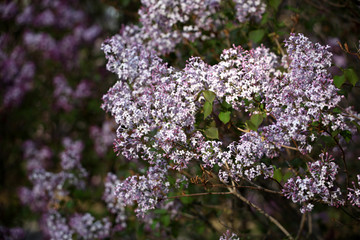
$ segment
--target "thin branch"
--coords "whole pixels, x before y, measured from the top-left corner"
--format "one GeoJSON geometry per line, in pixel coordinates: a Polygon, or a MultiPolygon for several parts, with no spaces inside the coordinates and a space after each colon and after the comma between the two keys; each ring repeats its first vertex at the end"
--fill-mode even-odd
{"type": "Polygon", "coordinates": [[[345,195],[348,195],[349,182],[349,178],[347,165],[345,157],[345,152],[344,150],[337,139],[336,140],[335,136],[332,136],[331,133],[325,130],[325,132],[329,134],[329,136],[331,136],[334,140],[341,151],[342,153],[342,159],[344,166],[344,171],[346,175],[346,184],[347,194],[345,195]]]}
{"type": "MultiPolygon", "coordinates": [[[[283,196],[283,193],[276,191],[264,188],[249,181],[250,185],[251,184],[255,186],[236,186],[236,188],[242,188],[256,190],[262,191],[274,194],[277,194],[283,196]]],[[[226,188],[231,187],[230,185],[222,184],[211,184],[210,187],[219,187],[226,188]]],[[[201,185],[203,184],[199,184],[197,185],[201,185]]]]}
{"type": "Polygon", "coordinates": [[[305,224],[306,217],[306,213],[302,214],[302,216],[299,229],[295,239],[296,239],[296,240],[300,238],[302,232],[305,224]]]}
{"type": "Polygon", "coordinates": [[[199,196],[210,195],[227,195],[232,193],[229,192],[204,192],[206,193],[201,193],[187,194],[175,196],[167,197],[167,199],[172,199],[176,198],[189,197],[199,196]]]}
{"type": "Polygon", "coordinates": [[[280,44],[278,40],[279,36],[279,35],[274,32],[272,33],[271,34],[270,32],[269,37],[272,37],[272,39],[276,44],[278,49],[282,56],[285,56],[285,53],[280,44]]]}
{"type": "Polygon", "coordinates": [[[247,186],[241,186],[236,188],[241,188],[241,187],[253,189],[262,191],[270,193],[277,194],[283,196],[283,193],[278,191],[271,190],[260,186],[256,184],[241,176],[239,176],[241,179],[247,182],[252,185],[253,185],[253,187],[247,186]]]}
{"type": "Polygon", "coordinates": [[[240,128],[235,126],[236,129],[240,131],[245,133],[249,133],[251,131],[249,130],[242,129],[240,128]]]}
{"type": "Polygon", "coordinates": [[[360,118],[352,114],[347,111],[345,111],[347,110],[343,108],[339,105],[336,106],[341,109],[341,110],[347,114],[348,114],[348,116],[352,117],[360,121],[360,118]]]}
{"type": "Polygon", "coordinates": [[[289,239],[293,240],[294,239],[286,229],[274,218],[268,214],[262,209],[248,200],[239,193],[236,189],[232,188],[229,187],[228,190],[234,195],[242,201],[244,202],[255,209],[260,213],[264,215],[267,218],[281,230],[288,238],[289,239]]]}
{"type": "Polygon", "coordinates": [[[311,214],[309,211],[308,216],[308,233],[307,237],[311,236],[312,232],[312,221],[311,214]]]}

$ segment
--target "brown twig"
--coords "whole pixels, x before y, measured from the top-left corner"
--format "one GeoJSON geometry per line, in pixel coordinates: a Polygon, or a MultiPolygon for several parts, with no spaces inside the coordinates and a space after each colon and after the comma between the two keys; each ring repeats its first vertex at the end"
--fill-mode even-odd
{"type": "Polygon", "coordinates": [[[345,52],[349,54],[354,55],[358,57],[360,60],[360,50],[359,50],[356,52],[352,52],[350,51],[347,43],[343,43],[345,44],[343,46],[339,41],[337,42],[341,49],[345,52]]]}
{"type": "Polygon", "coordinates": [[[262,209],[253,203],[248,200],[239,193],[236,189],[230,187],[228,188],[230,192],[231,193],[242,201],[247,204],[251,207],[255,209],[267,218],[281,230],[287,237],[287,238],[292,240],[294,239],[286,229],[274,218],[268,214],[262,209]]]}
{"type": "Polygon", "coordinates": [[[186,197],[202,196],[207,195],[228,195],[232,193],[229,192],[203,192],[205,193],[201,193],[187,194],[175,196],[167,197],[167,199],[172,199],[186,197]]]}
{"type": "Polygon", "coordinates": [[[307,237],[311,236],[312,232],[312,221],[311,214],[309,211],[308,216],[308,233],[307,237]]]}
{"type": "Polygon", "coordinates": [[[306,218],[306,213],[305,213],[303,214],[302,215],[302,216],[299,229],[295,239],[297,239],[295,240],[299,239],[304,227],[306,218]]]}

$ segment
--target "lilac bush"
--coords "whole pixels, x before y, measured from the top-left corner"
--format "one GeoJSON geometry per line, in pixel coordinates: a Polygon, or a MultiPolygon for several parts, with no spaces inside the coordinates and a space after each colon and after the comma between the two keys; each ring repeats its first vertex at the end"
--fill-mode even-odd
{"type": "MultiPolygon", "coordinates": [[[[127,48],[117,36],[105,41],[102,47],[108,60],[107,68],[118,75],[119,80],[104,97],[103,108],[113,115],[118,125],[115,149],[130,160],[137,162],[141,159],[147,161],[150,166],[145,176],[132,176],[118,184],[117,191],[118,201],[128,205],[135,201],[139,204],[136,211],[140,217],[148,210],[156,207],[157,202],[163,200],[168,193],[170,184],[166,179],[170,169],[181,171],[188,168],[194,161],[204,166],[218,175],[219,180],[225,184],[241,182],[243,178],[253,181],[261,176],[268,178],[274,178],[274,165],[267,165],[261,159],[265,158],[276,159],[284,149],[293,149],[304,155],[311,153],[313,142],[319,137],[328,133],[313,131],[313,123],[331,132],[340,131],[355,134],[355,127],[350,124],[351,118],[344,112],[334,112],[343,97],[338,94],[331,77],[327,70],[331,63],[331,54],[326,47],[312,42],[302,34],[292,34],[285,43],[286,52],[281,61],[264,46],[248,51],[236,46],[224,51],[218,64],[211,66],[206,64],[199,58],[191,58],[184,69],[179,71],[167,66],[152,52],[140,45],[127,48]],[[196,114],[202,113],[205,119],[212,116],[214,106],[226,103],[237,112],[248,115],[250,119],[246,123],[244,129],[237,128],[241,133],[239,139],[224,146],[218,135],[218,124],[203,130],[196,127],[196,114]],[[214,165],[220,167],[217,174],[214,165]],[[267,124],[261,124],[268,119],[267,124]]],[[[289,178],[282,190],[285,197],[291,198],[293,202],[305,203],[300,212],[311,211],[314,205],[310,203],[318,198],[331,206],[345,205],[340,189],[333,186],[339,166],[326,154],[325,159],[308,164],[308,171],[311,177],[289,178]]],[[[221,122],[231,122],[230,118],[221,122]]]]}

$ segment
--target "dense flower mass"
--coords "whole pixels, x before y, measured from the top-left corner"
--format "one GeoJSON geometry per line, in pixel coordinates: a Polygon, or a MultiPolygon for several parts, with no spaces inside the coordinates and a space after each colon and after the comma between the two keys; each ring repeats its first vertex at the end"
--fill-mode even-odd
{"type": "Polygon", "coordinates": [[[222,27],[228,20],[224,16],[220,16],[216,13],[223,8],[234,5],[230,10],[235,12],[238,22],[243,23],[252,18],[259,20],[265,11],[266,5],[260,0],[240,0],[235,1],[221,0],[187,0],[183,1],[177,0],[163,0],[159,1],[149,0],[141,0],[142,6],[139,12],[141,26],[133,25],[128,25],[123,28],[119,36],[121,42],[129,47],[134,43],[144,45],[148,50],[152,49],[161,54],[165,54],[174,50],[175,46],[183,41],[193,41],[196,39],[204,40],[215,37],[215,33],[219,27],[222,27]]]}
{"type": "Polygon", "coordinates": [[[120,183],[120,181],[115,174],[109,173],[108,174],[105,181],[105,188],[103,196],[103,200],[105,201],[108,211],[114,215],[115,215],[115,222],[114,231],[121,231],[125,229],[127,225],[126,222],[127,217],[125,213],[125,204],[121,201],[117,199],[116,194],[116,188],[120,183]]]}
{"type": "MultiPolygon", "coordinates": [[[[0,38],[0,70],[1,80],[0,85],[2,89],[2,106],[7,107],[15,107],[20,105],[26,93],[33,89],[34,78],[38,77],[41,73],[41,69],[36,69],[43,67],[45,62],[52,61],[55,63],[60,63],[64,72],[78,68],[78,60],[82,46],[88,44],[92,44],[101,32],[101,28],[97,24],[87,24],[87,17],[83,11],[79,9],[78,1],[53,1],[41,0],[36,1],[32,4],[15,1],[6,1],[0,4],[0,17],[11,30],[10,32],[19,32],[21,41],[17,43],[14,38],[13,34],[7,33],[1,33],[0,38]],[[48,29],[55,29],[60,33],[61,39],[48,29]],[[42,56],[41,59],[33,58],[34,53],[42,56]]],[[[68,88],[65,92],[59,93],[60,89],[57,89],[55,95],[61,94],[62,98],[59,103],[64,109],[69,109],[69,103],[66,103],[70,93],[68,88]]],[[[84,87],[84,83],[80,83],[77,89],[82,90],[84,95],[88,96],[89,90],[79,89],[84,87]]],[[[60,82],[56,80],[64,80],[55,78],[54,80],[55,88],[59,87],[60,82]]],[[[77,95],[78,91],[73,93],[74,97],[83,97],[77,95]]],[[[57,73],[53,71],[54,76],[57,73]]]]}
{"type": "MultiPolygon", "coordinates": [[[[127,204],[138,203],[140,212],[154,208],[157,200],[165,196],[169,189],[164,185],[167,174],[166,163],[178,170],[184,169],[194,160],[201,160],[203,165],[211,168],[215,165],[220,166],[219,177],[223,182],[228,182],[229,177],[237,182],[243,177],[252,180],[262,175],[266,178],[273,176],[273,167],[265,164],[261,159],[278,157],[281,149],[295,142],[298,150],[304,154],[311,151],[311,143],[316,136],[310,134],[312,121],[321,122],[322,126],[334,130],[352,130],[346,123],[346,115],[336,114],[336,122],[332,111],[341,99],[326,69],[330,66],[331,55],[326,47],[310,42],[303,34],[293,35],[286,41],[287,54],[280,63],[276,56],[263,46],[248,51],[238,47],[224,50],[219,63],[212,66],[206,64],[199,58],[191,58],[184,69],[179,71],[167,66],[152,52],[141,46],[134,45],[129,49],[123,43],[120,36],[116,36],[106,41],[102,47],[108,60],[107,69],[118,74],[119,80],[104,97],[103,108],[113,115],[118,125],[115,149],[129,159],[137,161],[141,159],[147,161],[151,164],[146,177],[132,176],[118,185],[118,197],[127,204]],[[207,135],[205,130],[205,136],[195,129],[196,117],[208,100],[207,94],[214,94],[214,104],[226,101],[238,112],[244,111],[251,118],[260,119],[257,129],[248,125],[249,129],[225,149],[220,141],[206,140],[207,135]],[[271,118],[268,124],[261,124],[264,118],[271,118]],[[279,67],[285,68],[280,72],[279,67]]],[[[320,186],[316,183],[316,193],[332,205],[343,204],[338,198],[340,190],[330,191],[332,185],[320,186]]],[[[296,202],[304,202],[311,199],[307,192],[302,199],[292,198],[296,202]]],[[[309,172],[317,180],[314,164],[310,165],[309,172]]],[[[334,163],[328,163],[330,171],[336,174],[334,163]]]]}
{"type": "MultiPolygon", "coordinates": [[[[352,182],[353,188],[348,188],[348,195],[347,197],[351,204],[355,206],[360,207],[360,189],[355,184],[355,182],[352,182]]],[[[357,181],[358,179],[357,185],[360,186],[360,175],[357,175],[357,181]]]]}
{"type": "Polygon", "coordinates": [[[236,15],[239,22],[244,22],[250,18],[254,18],[257,20],[261,19],[262,14],[265,12],[266,6],[261,0],[235,0],[236,6],[235,5],[236,11],[236,15]]]}
{"type": "Polygon", "coordinates": [[[333,162],[335,160],[328,153],[320,155],[321,160],[311,163],[309,163],[309,171],[310,175],[303,178],[298,177],[289,179],[284,186],[283,192],[287,198],[291,198],[293,202],[305,203],[300,212],[311,211],[314,205],[310,201],[316,199],[320,199],[331,206],[337,206],[342,205],[346,202],[342,199],[340,188],[334,186],[335,181],[339,166],[333,162]]]}
{"type": "Polygon", "coordinates": [[[65,150],[59,154],[63,171],[58,172],[56,173],[46,170],[47,164],[51,156],[50,150],[45,146],[40,148],[40,151],[37,151],[37,155],[35,156],[36,147],[34,143],[30,141],[26,142],[25,146],[25,157],[28,161],[27,168],[29,171],[29,178],[33,185],[33,189],[26,188],[24,187],[19,190],[19,196],[22,203],[30,206],[34,211],[38,211],[43,213],[54,207],[56,208],[60,203],[60,202],[68,198],[68,193],[67,187],[73,186],[79,189],[84,189],[84,179],[88,173],[82,166],[80,163],[83,144],[81,141],[73,141],[70,139],[64,139],[64,144],[65,150]],[[37,160],[33,158],[37,156],[37,160]]]}

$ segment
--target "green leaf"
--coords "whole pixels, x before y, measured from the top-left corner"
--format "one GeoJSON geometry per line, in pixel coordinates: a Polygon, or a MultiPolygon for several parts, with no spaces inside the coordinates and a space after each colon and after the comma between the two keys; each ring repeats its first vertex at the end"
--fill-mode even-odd
{"type": "Polygon", "coordinates": [[[246,125],[247,125],[249,129],[256,131],[257,131],[258,128],[261,124],[263,120],[264,119],[263,114],[253,114],[250,119],[246,121],[246,125]]]}
{"type": "Polygon", "coordinates": [[[334,137],[338,135],[340,130],[336,130],[336,131],[331,132],[331,136],[334,137]]]}
{"type": "Polygon", "coordinates": [[[153,220],[153,221],[151,225],[152,230],[155,230],[156,226],[157,226],[158,222],[157,220],[153,220]]]}
{"type": "Polygon", "coordinates": [[[211,91],[205,90],[207,91],[203,91],[203,94],[205,98],[209,103],[213,103],[214,100],[216,95],[211,91]]]}
{"type": "Polygon", "coordinates": [[[352,137],[352,133],[348,130],[343,130],[345,131],[341,131],[340,134],[345,140],[348,144],[349,142],[350,141],[352,137]]]}
{"type": "Polygon", "coordinates": [[[165,209],[155,209],[152,211],[156,214],[166,214],[169,212],[165,209]]]}
{"type": "Polygon", "coordinates": [[[269,18],[269,13],[265,12],[267,13],[263,14],[260,24],[261,25],[263,25],[267,23],[269,18]]]}
{"type": "Polygon", "coordinates": [[[203,108],[204,112],[204,119],[206,119],[212,112],[212,103],[211,103],[207,101],[206,101],[203,108]]]}
{"type": "Polygon", "coordinates": [[[277,10],[282,1],[283,0],[270,0],[269,5],[270,3],[270,5],[273,9],[277,10]]]}
{"type": "Polygon", "coordinates": [[[334,79],[334,84],[337,88],[341,88],[342,84],[344,83],[346,79],[345,80],[345,75],[340,75],[342,76],[334,76],[333,81],[334,79]]]}
{"type": "Polygon", "coordinates": [[[75,202],[71,200],[67,202],[66,205],[67,208],[72,209],[73,208],[75,204],[73,203],[75,202]]]}
{"type": "Polygon", "coordinates": [[[299,8],[295,8],[290,6],[285,6],[285,9],[287,9],[296,13],[301,13],[301,10],[299,8]]]}
{"type": "Polygon", "coordinates": [[[331,111],[336,114],[340,114],[342,111],[338,108],[336,107],[331,111]]]}
{"type": "Polygon", "coordinates": [[[290,161],[291,166],[293,166],[295,168],[299,168],[299,167],[304,165],[304,163],[302,159],[300,158],[295,158],[290,161]]]}
{"type": "Polygon", "coordinates": [[[183,204],[189,204],[193,202],[194,200],[194,198],[192,197],[181,197],[180,200],[183,204]]]}
{"type": "Polygon", "coordinates": [[[225,101],[222,102],[222,107],[226,109],[229,109],[233,106],[225,101]]]}
{"type": "Polygon", "coordinates": [[[253,114],[250,119],[254,124],[258,126],[262,123],[263,119],[264,119],[263,114],[253,114]]]}
{"type": "Polygon", "coordinates": [[[293,173],[292,175],[292,172],[289,171],[285,173],[282,180],[285,182],[292,177],[293,173]]]}
{"type": "Polygon", "coordinates": [[[342,95],[346,97],[347,99],[348,93],[345,89],[340,89],[337,93],[340,95],[342,95]]]}
{"type": "Polygon", "coordinates": [[[170,217],[168,213],[167,215],[165,215],[161,217],[161,221],[164,225],[165,226],[169,226],[170,222],[170,217]]]}
{"type": "Polygon", "coordinates": [[[205,130],[205,134],[208,138],[213,139],[218,139],[218,129],[215,127],[211,127],[205,130]]]}
{"type": "Polygon", "coordinates": [[[273,178],[279,182],[281,182],[282,178],[282,176],[281,169],[275,169],[274,173],[273,178]]]}
{"type": "Polygon", "coordinates": [[[358,81],[359,80],[357,75],[355,71],[352,69],[346,69],[344,72],[344,74],[347,80],[354,86],[355,86],[358,81]]]}
{"type": "Polygon", "coordinates": [[[230,111],[225,111],[227,112],[220,112],[219,115],[218,114],[220,120],[225,124],[229,122],[230,121],[230,117],[231,113],[230,111]]]}
{"type": "Polygon", "coordinates": [[[259,30],[254,30],[249,33],[249,39],[256,43],[259,43],[261,41],[265,34],[265,31],[262,29],[257,29],[259,30]]]}

